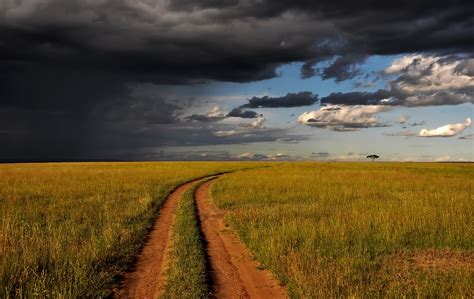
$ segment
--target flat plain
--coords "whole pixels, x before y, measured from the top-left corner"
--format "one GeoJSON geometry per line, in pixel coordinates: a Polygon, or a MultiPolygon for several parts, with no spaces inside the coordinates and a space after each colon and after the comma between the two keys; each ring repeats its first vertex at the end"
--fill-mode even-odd
{"type": "Polygon", "coordinates": [[[231,226],[263,265],[271,270],[287,287],[291,296],[302,298],[357,297],[474,297],[474,164],[408,163],[286,163],[274,168],[257,169],[225,176],[212,188],[213,197],[220,207],[231,212],[228,219],[231,226]]]}
{"type": "MultiPolygon", "coordinates": [[[[230,231],[236,234],[259,264],[258,268],[270,270],[292,298],[328,297],[431,296],[472,297],[474,293],[474,203],[472,195],[474,180],[474,165],[466,163],[395,163],[231,162],[151,162],[147,163],[76,163],[0,164],[0,211],[2,218],[0,237],[0,297],[103,297],[117,294],[127,273],[131,272],[163,203],[174,189],[188,181],[220,174],[210,185],[211,201],[221,209],[230,231]]],[[[194,184],[177,204],[171,235],[170,255],[164,296],[174,298],[205,298],[218,293],[209,265],[213,257],[209,255],[193,193],[205,179],[194,184]],[[191,284],[196,291],[190,293],[182,284],[191,284]]]]}
{"type": "Polygon", "coordinates": [[[0,247],[0,297],[61,297],[66,298],[107,296],[119,285],[120,276],[129,269],[146,238],[148,231],[168,193],[184,182],[201,177],[252,166],[251,164],[233,163],[194,163],[163,162],[159,163],[55,163],[33,164],[0,164],[0,208],[1,220],[0,247]]]}

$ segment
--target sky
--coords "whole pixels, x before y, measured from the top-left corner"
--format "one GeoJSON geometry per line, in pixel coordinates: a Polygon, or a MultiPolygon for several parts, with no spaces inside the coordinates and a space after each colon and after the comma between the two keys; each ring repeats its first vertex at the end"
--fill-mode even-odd
{"type": "Polygon", "coordinates": [[[0,0],[0,161],[165,160],[280,160],[367,161],[366,155],[376,154],[384,161],[474,161],[474,137],[472,127],[474,96],[474,6],[471,1],[372,1],[200,0],[0,0]]]}

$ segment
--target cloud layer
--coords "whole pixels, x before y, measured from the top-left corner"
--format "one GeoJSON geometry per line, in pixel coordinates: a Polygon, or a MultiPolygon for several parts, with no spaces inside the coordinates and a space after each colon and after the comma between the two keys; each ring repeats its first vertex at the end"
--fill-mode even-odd
{"type": "Polygon", "coordinates": [[[445,125],[441,127],[439,127],[435,129],[423,129],[419,132],[418,136],[421,137],[451,137],[457,135],[462,132],[468,127],[470,127],[472,122],[470,118],[467,118],[465,122],[464,123],[450,124],[445,125]]]}
{"type": "Polygon", "coordinates": [[[360,128],[377,127],[385,126],[385,124],[379,122],[374,115],[380,112],[387,111],[391,108],[385,106],[369,105],[357,105],[355,106],[335,106],[323,107],[319,110],[303,113],[298,118],[299,123],[309,126],[321,128],[329,128],[336,131],[352,131],[360,128]]]}
{"type": "Polygon", "coordinates": [[[296,93],[288,93],[287,95],[280,97],[271,97],[267,96],[259,97],[253,97],[248,99],[248,103],[241,106],[240,108],[287,108],[292,107],[307,106],[312,105],[318,101],[318,97],[319,96],[307,91],[296,93]]]}
{"type": "Polygon", "coordinates": [[[408,55],[396,60],[387,68],[383,71],[383,75],[387,78],[396,77],[388,81],[390,89],[380,89],[374,92],[364,92],[332,93],[328,96],[321,99],[321,103],[355,105],[401,105],[410,107],[421,106],[446,105],[455,105],[465,103],[474,103],[474,74],[473,70],[474,60],[471,56],[447,56],[425,55],[417,54],[415,55],[408,55]]]}
{"type": "MultiPolygon", "coordinates": [[[[0,157],[21,157],[28,159],[59,157],[91,157],[143,151],[148,148],[173,144],[213,144],[217,142],[237,142],[237,138],[218,138],[213,132],[233,130],[214,122],[225,117],[256,118],[257,114],[251,111],[233,110],[226,115],[209,113],[187,117],[193,124],[179,122],[192,99],[174,97],[158,89],[152,93],[143,91],[143,86],[151,84],[158,86],[169,84],[188,85],[213,81],[252,82],[276,77],[278,67],[293,62],[303,62],[302,77],[316,76],[341,81],[361,76],[359,66],[368,56],[407,53],[438,53],[408,57],[389,70],[385,76],[393,76],[390,90],[360,94],[334,94],[322,99],[322,103],[403,105],[410,106],[454,104],[472,101],[473,58],[451,54],[472,53],[473,11],[471,1],[386,1],[375,3],[371,1],[341,1],[235,0],[226,1],[106,0],[29,0],[17,1],[7,0],[0,3],[0,137],[5,145],[0,148],[0,157]],[[463,83],[456,86],[448,80],[463,83]]],[[[313,94],[299,93],[277,98],[252,98],[247,107],[292,107],[314,104],[318,98],[313,94]]],[[[277,132],[267,131],[268,136],[245,137],[252,141],[276,139],[277,132]]],[[[365,124],[346,123],[332,126],[333,130],[365,124]]],[[[329,123],[336,122],[327,115],[329,123]]]]}

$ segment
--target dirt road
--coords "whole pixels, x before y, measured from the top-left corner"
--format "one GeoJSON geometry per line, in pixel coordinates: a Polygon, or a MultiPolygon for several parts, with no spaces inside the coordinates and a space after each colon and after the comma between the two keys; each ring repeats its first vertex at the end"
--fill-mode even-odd
{"type": "MultiPolygon", "coordinates": [[[[224,220],[224,212],[220,210],[210,201],[209,192],[209,187],[213,180],[204,183],[196,189],[195,197],[204,245],[207,256],[211,281],[212,296],[218,298],[289,298],[286,292],[268,270],[258,270],[259,263],[252,259],[251,253],[225,225],[224,220]]],[[[115,298],[159,298],[164,292],[166,281],[166,272],[169,261],[169,255],[172,245],[172,232],[176,209],[179,201],[187,191],[200,180],[196,180],[182,185],[172,192],[161,207],[158,217],[142,250],[133,271],[125,275],[121,290],[115,294],[115,298]]]]}
{"type": "Polygon", "coordinates": [[[182,185],[172,192],[166,200],[161,208],[157,219],[153,226],[148,239],[139,256],[133,272],[127,273],[125,276],[122,288],[114,297],[119,298],[156,298],[164,291],[165,281],[165,271],[171,244],[171,233],[176,208],[179,201],[185,193],[196,181],[193,181],[182,185]]]}
{"type": "Polygon", "coordinates": [[[259,264],[257,261],[253,260],[250,252],[240,241],[237,236],[228,229],[224,222],[224,212],[219,209],[210,201],[209,192],[209,188],[213,181],[209,181],[201,185],[197,190],[195,195],[201,226],[201,230],[207,244],[207,253],[209,261],[212,281],[213,295],[218,298],[289,298],[284,288],[275,280],[270,272],[266,270],[258,270],[259,264]]]}

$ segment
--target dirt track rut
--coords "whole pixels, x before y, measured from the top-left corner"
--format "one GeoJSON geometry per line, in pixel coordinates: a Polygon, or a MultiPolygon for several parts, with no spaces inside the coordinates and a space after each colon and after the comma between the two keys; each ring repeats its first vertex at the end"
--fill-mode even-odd
{"type": "Polygon", "coordinates": [[[211,277],[213,284],[213,296],[219,298],[287,298],[288,296],[284,288],[275,280],[270,272],[266,270],[258,270],[259,263],[253,259],[251,253],[240,241],[235,234],[230,231],[226,226],[224,220],[225,213],[219,209],[211,202],[209,194],[209,188],[213,181],[208,181],[200,186],[197,190],[195,195],[201,226],[201,230],[207,244],[207,253],[210,265],[211,277]]]}
{"type": "MultiPolygon", "coordinates": [[[[200,223],[200,229],[204,238],[211,280],[212,296],[216,298],[289,298],[286,292],[268,270],[258,270],[259,263],[253,259],[250,252],[226,226],[224,220],[225,213],[216,207],[210,200],[209,189],[214,180],[210,180],[200,185],[196,190],[195,197],[200,223]]],[[[169,261],[169,253],[172,246],[172,230],[177,206],[186,191],[200,180],[196,180],[180,186],[168,196],[162,207],[150,233],[147,241],[138,257],[133,271],[126,274],[121,289],[115,294],[115,298],[158,298],[163,294],[166,282],[166,272],[169,261]]]]}
{"type": "Polygon", "coordinates": [[[157,298],[164,291],[166,266],[171,241],[172,227],[174,220],[175,211],[178,203],[185,193],[197,181],[193,181],[180,186],[168,196],[162,207],[150,233],[148,239],[139,256],[133,271],[125,275],[123,285],[120,291],[116,294],[115,298],[157,298]]]}

